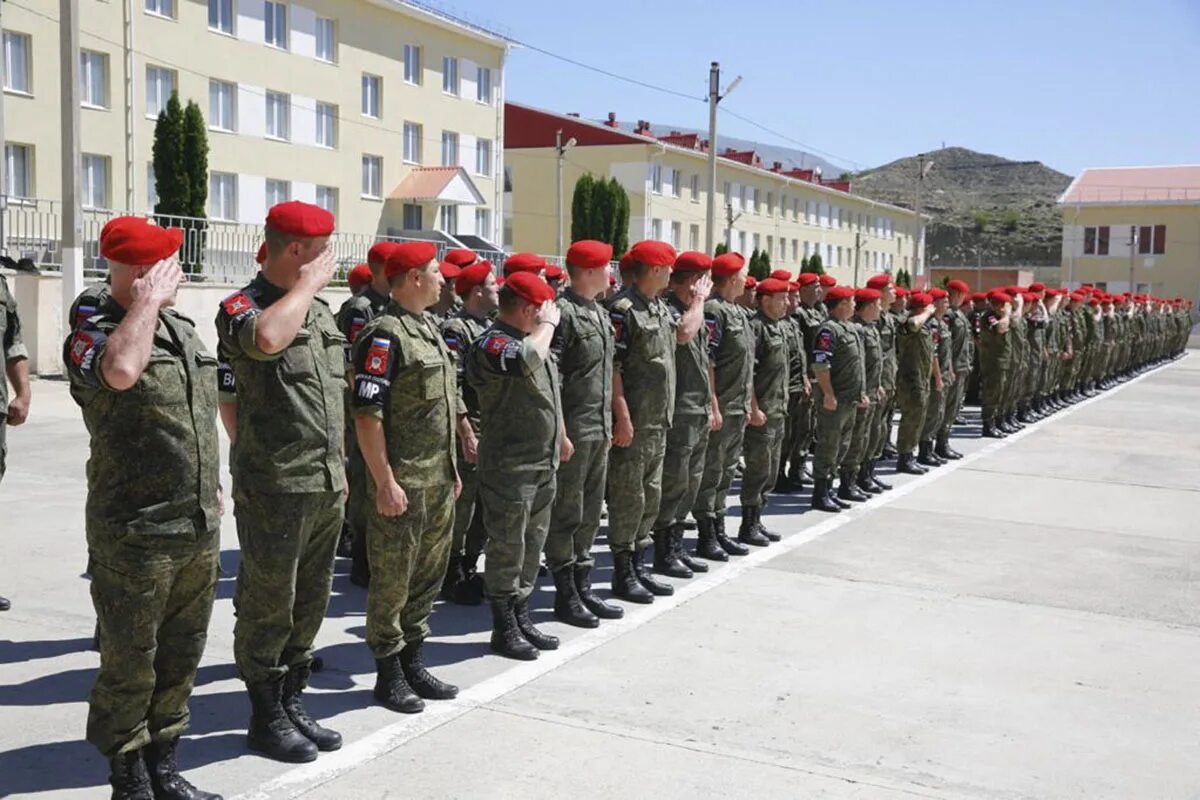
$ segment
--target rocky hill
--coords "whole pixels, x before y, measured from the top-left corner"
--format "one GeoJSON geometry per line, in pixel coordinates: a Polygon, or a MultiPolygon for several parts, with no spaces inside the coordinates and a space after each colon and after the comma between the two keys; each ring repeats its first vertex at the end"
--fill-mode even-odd
{"type": "MultiPolygon", "coordinates": [[[[978,248],[984,265],[1057,265],[1061,258],[1061,214],[1054,203],[1072,179],[1038,162],[1015,161],[954,146],[925,154],[934,163],[924,182],[923,211],[934,219],[928,231],[927,258],[931,265],[976,264],[978,248]]],[[[910,208],[914,205],[919,160],[914,155],[853,176],[853,193],[910,208]]]]}

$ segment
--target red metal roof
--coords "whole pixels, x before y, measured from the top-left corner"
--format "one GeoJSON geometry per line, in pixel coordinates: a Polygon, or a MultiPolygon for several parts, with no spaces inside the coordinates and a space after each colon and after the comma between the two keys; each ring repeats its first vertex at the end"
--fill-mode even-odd
{"type": "Polygon", "coordinates": [[[1175,166],[1096,168],[1085,169],[1071,184],[1059,199],[1059,203],[1067,205],[1090,204],[1196,203],[1200,203],[1200,165],[1180,165],[1175,166]]]}
{"type": "Polygon", "coordinates": [[[504,125],[505,149],[554,147],[555,143],[555,131],[561,129],[563,142],[575,137],[578,146],[586,146],[646,143],[646,138],[603,125],[539,110],[510,102],[505,105],[504,125]]]}

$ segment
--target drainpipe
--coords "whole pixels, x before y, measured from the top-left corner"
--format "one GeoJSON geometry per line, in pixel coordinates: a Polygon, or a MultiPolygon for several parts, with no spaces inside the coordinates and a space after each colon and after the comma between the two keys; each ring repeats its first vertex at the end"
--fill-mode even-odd
{"type": "Polygon", "coordinates": [[[131,0],[123,0],[124,24],[125,105],[125,132],[126,190],[125,209],[127,213],[135,213],[136,204],[135,133],[135,122],[134,109],[135,99],[134,54],[134,17],[131,0]]]}
{"type": "Polygon", "coordinates": [[[506,62],[508,51],[507,44],[501,54],[498,85],[499,95],[495,98],[496,112],[496,152],[493,157],[495,162],[494,183],[494,207],[492,217],[492,230],[487,232],[487,241],[496,243],[502,252],[505,246],[503,239],[504,215],[505,211],[503,203],[505,178],[504,171],[504,109],[506,98],[506,62]]]}

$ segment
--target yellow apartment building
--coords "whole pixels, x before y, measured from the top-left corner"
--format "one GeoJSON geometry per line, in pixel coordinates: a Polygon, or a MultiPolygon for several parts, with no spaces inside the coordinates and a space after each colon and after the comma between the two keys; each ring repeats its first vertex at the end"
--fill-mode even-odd
{"type": "MultiPolygon", "coordinates": [[[[556,132],[562,131],[562,141],[576,140],[563,156],[563,240],[569,242],[571,197],[576,181],[584,174],[617,179],[628,193],[631,207],[629,239],[661,239],[681,250],[703,250],[706,241],[707,145],[694,134],[654,133],[645,121],[632,132],[617,128],[614,115],[599,123],[507,102],[505,116],[506,201],[504,207],[505,244],[513,249],[552,254],[556,250],[559,221],[556,216],[556,132]]],[[[907,269],[918,283],[924,274],[922,253],[913,263],[913,242],[923,240],[923,228],[913,211],[853,195],[847,182],[825,180],[810,170],[785,170],[779,162],[765,167],[754,153],[725,151],[717,159],[718,225],[715,242],[729,241],[733,249],[748,255],[756,249],[770,253],[772,265],[797,271],[801,259],[818,252],[827,271],[847,283],[881,271],[907,269]]]]}
{"type": "MultiPolygon", "coordinates": [[[[152,156],[154,122],[174,89],[182,101],[195,100],[205,114],[209,137],[209,220],[261,226],[268,206],[289,198],[315,203],[335,213],[340,231],[373,235],[471,236],[498,243],[502,204],[504,77],[508,42],[498,35],[424,7],[399,0],[80,0],[82,189],[86,218],[111,210],[148,214],[155,204],[152,156]]],[[[59,3],[55,0],[19,0],[3,3],[5,190],[10,208],[61,201],[59,3]]]]}
{"type": "Polygon", "coordinates": [[[1115,293],[1129,291],[1200,300],[1200,165],[1100,168],[1084,169],[1057,201],[1063,213],[1063,280],[1073,287],[1086,282],[1115,293]]]}

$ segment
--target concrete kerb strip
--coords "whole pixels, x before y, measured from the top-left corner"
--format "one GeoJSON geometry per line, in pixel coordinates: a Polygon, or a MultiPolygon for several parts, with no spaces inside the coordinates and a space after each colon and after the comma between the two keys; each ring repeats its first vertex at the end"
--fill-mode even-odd
{"type": "Polygon", "coordinates": [[[946,465],[933,470],[868,501],[786,536],[782,541],[721,565],[719,569],[675,586],[675,595],[655,598],[654,604],[636,609],[620,620],[604,622],[600,627],[576,637],[554,651],[544,651],[537,661],[518,664],[497,675],[463,691],[454,701],[430,702],[423,713],[403,718],[332,753],[322,754],[317,761],[293,769],[260,785],[256,790],[234,796],[234,800],[265,800],[297,797],[397,748],[403,744],[498,699],[564,665],[751,570],[854,521],[1026,437],[1051,421],[1063,419],[1099,400],[1109,397],[1176,362],[1171,362],[1155,368],[1112,389],[1089,398],[946,465]]]}

